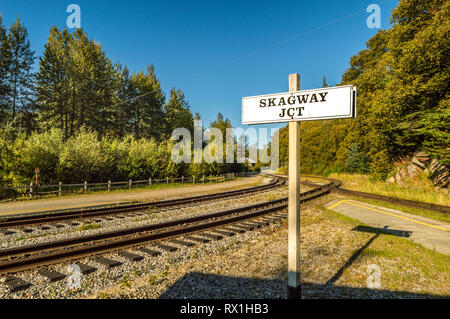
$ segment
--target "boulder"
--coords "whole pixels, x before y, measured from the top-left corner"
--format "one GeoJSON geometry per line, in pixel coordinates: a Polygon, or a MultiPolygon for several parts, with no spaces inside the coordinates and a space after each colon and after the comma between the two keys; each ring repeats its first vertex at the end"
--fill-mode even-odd
{"type": "Polygon", "coordinates": [[[409,164],[406,169],[407,170],[407,174],[409,177],[413,177],[417,175],[418,174],[420,170],[417,166],[413,164],[409,164]]]}
{"type": "Polygon", "coordinates": [[[423,162],[419,159],[417,157],[413,157],[412,162],[411,160],[412,164],[413,164],[417,166],[422,169],[425,169],[427,165],[427,162],[423,162]]]}
{"type": "Polygon", "coordinates": [[[428,164],[428,163],[431,159],[431,156],[422,151],[415,153],[413,157],[414,160],[414,158],[423,163],[428,164]]]}
{"type": "Polygon", "coordinates": [[[429,176],[435,186],[439,187],[444,188],[448,186],[450,182],[450,172],[449,168],[444,165],[440,163],[435,159],[432,159],[429,168],[430,172],[429,176]]]}
{"type": "Polygon", "coordinates": [[[395,183],[396,181],[396,180],[395,176],[390,176],[392,177],[388,178],[387,183],[395,183]]]}

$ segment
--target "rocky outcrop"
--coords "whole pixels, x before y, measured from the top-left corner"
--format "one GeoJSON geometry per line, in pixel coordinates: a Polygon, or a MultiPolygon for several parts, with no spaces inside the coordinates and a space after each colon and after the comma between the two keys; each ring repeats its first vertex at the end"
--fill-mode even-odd
{"type": "Polygon", "coordinates": [[[396,174],[387,180],[388,183],[401,183],[406,178],[410,178],[415,176],[422,172],[426,173],[427,175],[433,183],[435,187],[445,188],[449,185],[450,181],[450,171],[448,167],[440,163],[429,155],[422,151],[415,153],[410,161],[409,161],[404,165],[402,167],[398,168],[396,174]]]}

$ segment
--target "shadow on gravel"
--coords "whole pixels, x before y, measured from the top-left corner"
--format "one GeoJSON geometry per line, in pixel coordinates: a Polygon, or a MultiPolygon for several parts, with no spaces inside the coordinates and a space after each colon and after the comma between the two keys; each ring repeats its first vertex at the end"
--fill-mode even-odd
{"type": "MultiPolygon", "coordinates": [[[[186,275],[160,295],[158,299],[281,299],[287,298],[287,282],[283,280],[278,280],[224,276],[220,275],[193,272],[186,275]]],[[[302,283],[302,296],[307,299],[328,298],[337,299],[341,298],[350,299],[378,299],[382,298],[411,299],[440,298],[447,298],[444,296],[392,291],[379,289],[359,288],[343,286],[337,286],[324,284],[302,283]]]]}

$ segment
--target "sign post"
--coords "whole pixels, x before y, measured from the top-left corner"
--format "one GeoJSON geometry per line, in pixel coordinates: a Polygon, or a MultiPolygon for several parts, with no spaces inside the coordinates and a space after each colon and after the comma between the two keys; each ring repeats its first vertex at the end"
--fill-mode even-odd
{"type": "MultiPolygon", "coordinates": [[[[289,189],[288,212],[288,299],[299,299],[301,294],[300,287],[300,251],[299,247],[300,241],[300,121],[289,121],[289,161],[288,165],[289,175],[289,189]]],[[[300,78],[299,74],[289,74],[289,92],[296,92],[300,90],[300,78]]]]}
{"type": "Polygon", "coordinates": [[[38,179],[38,175],[40,170],[39,167],[36,167],[35,169],[36,181],[36,185],[37,193],[39,188],[38,179]]]}
{"type": "Polygon", "coordinates": [[[288,299],[300,299],[301,295],[300,274],[300,121],[351,118],[356,118],[356,88],[350,85],[300,91],[300,74],[289,74],[289,92],[247,97],[242,98],[242,124],[260,124],[289,122],[289,192],[288,215],[288,299]]]}

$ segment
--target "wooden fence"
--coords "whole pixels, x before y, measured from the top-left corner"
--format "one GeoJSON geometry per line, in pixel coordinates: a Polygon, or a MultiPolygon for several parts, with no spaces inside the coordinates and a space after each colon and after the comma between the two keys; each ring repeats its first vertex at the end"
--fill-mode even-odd
{"type": "Polygon", "coordinates": [[[14,187],[0,187],[0,200],[7,200],[21,198],[32,198],[50,196],[60,196],[64,194],[84,194],[97,191],[110,191],[118,189],[149,188],[156,185],[169,186],[169,184],[201,184],[217,182],[222,182],[233,179],[237,177],[248,176],[258,174],[254,172],[242,172],[240,173],[229,173],[217,175],[181,177],[168,177],[161,179],[157,179],[149,178],[145,180],[133,180],[113,182],[109,179],[107,182],[93,183],[86,182],[78,184],[65,184],[61,183],[53,185],[37,185],[32,183],[28,186],[14,187]]]}

